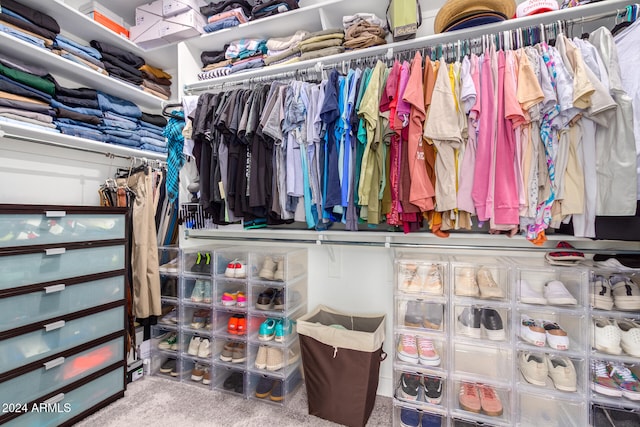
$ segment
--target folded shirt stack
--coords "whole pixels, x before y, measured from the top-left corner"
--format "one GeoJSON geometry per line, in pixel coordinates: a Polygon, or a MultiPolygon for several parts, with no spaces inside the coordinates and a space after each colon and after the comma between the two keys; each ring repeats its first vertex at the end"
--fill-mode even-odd
{"type": "Polygon", "coordinates": [[[266,43],[267,51],[267,55],[264,60],[266,66],[290,63],[299,60],[301,53],[298,47],[303,38],[309,34],[307,31],[299,30],[293,35],[286,37],[268,39],[266,43]]]}
{"type": "Polygon", "coordinates": [[[52,52],[81,65],[94,70],[103,74],[108,75],[108,73],[105,68],[105,64],[101,61],[102,55],[100,51],[90,46],[86,46],[80,43],[78,43],[68,38],[58,34],[55,39],[52,48],[52,52]]]}
{"type": "Polygon", "coordinates": [[[299,60],[302,61],[343,53],[345,49],[342,45],[344,41],[344,31],[338,28],[336,29],[329,29],[307,34],[297,46],[301,53],[299,60]]]}
{"type": "Polygon", "coordinates": [[[171,96],[171,80],[172,76],[161,69],[152,66],[147,63],[139,68],[142,74],[143,81],[141,85],[143,90],[167,101],[171,96]]]}
{"type": "Polygon", "coordinates": [[[99,128],[102,123],[102,112],[99,106],[96,90],[88,88],[79,88],[75,89],[56,86],[56,91],[54,97],[51,103],[55,110],[56,114],[55,124],[62,133],[73,136],[100,141],[106,141],[106,137],[99,128]]]}
{"type": "Polygon", "coordinates": [[[51,106],[52,97],[55,92],[56,81],[45,70],[37,66],[32,67],[18,60],[2,56],[0,60],[0,122],[16,124],[24,126],[35,127],[45,130],[57,131],[53,122],[54,112],[51,106]]]}
{"type": "Polygon", "coordinates": [[[101,53],[104,65],[110,76],[139,86],[143,81],[142,74],[139,68],[145,64],[144,59],[130,52],[105,42],[101,42],[96,40],[91,40],[90,45],[101,53]]]}
{"type": "Polygon", "coordinates": [[[53,46],[53,41],[60,32],[60,28],[56,20],[50,16],[39,11],[19,3],[13,0],[3,0],[0,4],[0,31],[42,48],[53,46]]]}
{"type": "Polygon", "coordinates": [[[208,17],[208,24],[204,26],[204,31],[209,33],[228,28],[234,27],[249,21],[249,19],[242,9],[239,7],[208,17]]]}
{"type": "Polygon", "coordinates": [[[166,139],[163,135],[164,128],[168,122],[164,116],[148,114],[143,112],[141,116],[138,120],[138,125],[137,133],[140,137],[141,144],[140,149],[157,152],[167,152],[167,143],[166,139]]]}
{"type": "Polygon", "coordinates": [[[210,17],[222,14],[222,13],[237,9],[240,9],[245,17],[251,17],[252,7],[253,7],[248,1],[244,0],[227,0],[225,1],[209,2],[207,5],[200,7],[200,13],[209,18],[210,17]]]}
{"type": "Polygon", "coordinates": [[[344,47],[351,50],[360,49],[378,45],[386,44],[387,27],[386,22],[379,18],[374,13],[357,13],[353,15],[343,16],[343,25],[345,32],[345,38],[344,47]]]}
{"type": "Polygon", "coordinates": [[[298,0],[256,0],[251,11],[251,16],[252,20],[263,18],[292,10],[299,9],[298,0]]]}
{"type": "Polygon", "coordinates": [[[214,51],[203,51],[201,54],[201,61],[203,65],[202,72],[198,73],[198,80],[207,80],[213,78],[224,76],[229,74],[232,61],[231,59],[226,59],[225,55],[226,49],[230,46],[227,43],[222,50],[214,51]]]}

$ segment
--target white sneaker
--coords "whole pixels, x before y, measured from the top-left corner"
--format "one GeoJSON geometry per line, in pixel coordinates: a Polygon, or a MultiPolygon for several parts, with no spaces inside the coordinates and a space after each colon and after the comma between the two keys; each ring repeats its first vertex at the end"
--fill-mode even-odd
{"type": "Polygon", "coordinates": [[[546,305],[547,301],[542,294],[532,288],[526,280],[521,279],[516,282],[520,289],[520,302],[522,303],[529,304],[546,305]]]}
{"type": "Polygon", "coordinates": [[[562,391],[573,392],[577,390],[577,376],[575,368],[572,362],[568,357],[552,355],[548,355],[546,359],[549,375],[553,382],[555,388],[562,391]]]}
{"type": "Polygon", "coordinates": [[[540,322],[546,333],[546,337],[549,347],[553,348],[557,350],[569,350],[570,341],[567,332],[562,329],[557,323],[543,320],[538,322],[540,322]]]}
{"type": "Polygon", "coordinates": [[[632,281],[627,277],[623,275],[615,275],[610,278],[615,306],[620,310],[626,310],[635,311],[640,310],[640,290],[637,284],[632,281]]]}
{"type": "Polygon", "coordinates": [[[201,338],[194,335],[191,339],[189,344],[187,353],[191,355],[197,356],[198,355],[198,351],[201,344],[201,338]]]}
{"type": "Polygon", "coordinates": [[[197,356],[201,358],[207,358],[209,357],[211,353],[210,348],[210,343],[209,339],[202,339],[198,349],[197,356]]]}
{"type": "Polygon", "coordinates": [[[518,366],[523,376],[527,382],[535,385],[542,386],[546,386],[546,379],[548,375],[548,369],[544,355],[533,354],[528,352],[521,352],[518,358],[518,366]]]}
{"type": "Polygon", "coordinates": [[[595,349],[610,354],[619,355],[623,351],[620,345],[621,337],[621,330],[612,320],[600,317],[601,318],[594,318],[594,333],[593,338],[594,340],[593,345],[595,349]]]}
{"type": "Polygon", "coordinates": [[[604,310],[612,310],[614,303],[611,285],[608,279],[600,275],[596,275],[590,283],[591,307],[604,310]]]}
{"type": "Polygon", "coordinates": [[[547,300],[549,304],[556,305],[577,305],[577,300],[573,296],[566,288],[563,283],[557,280],[553,280],[544,285],[544,295],[547,300]]]}
{"type": "Polygon", "coordinates": [[[621,346],[623,351],[627,354],[636,357],[640,357],[640,325],[632,320],[618,320],[616,323],[621,332],[621,346]]]}
{"type": "Polygon", "coordinates": [[[455,295],[460,296],[469,296],[474,297],[479,296],[480,292],[476,280],[476,276],[473,268],[469,267],[461,267],[456,269],[455,280],[455,295]]]}
{"type": "Polygon", "coordinates": [[[421,289],[424,293],[440,295],[443,291],[443,287],[442,282],[440,271],[437,264],[433,264],[429,265],[421,265],[418,267],[416,276],[418,277],[421,283],[421,289]]]}
{"type": "Polygon", "coordinates": [[[541,347],[545,345],[546,340],[546,336],[545,329],[543,328],[532,319],[525,315],[521,315],[520,333],[520,337],[525,341],[534,345],[541,347]]]}

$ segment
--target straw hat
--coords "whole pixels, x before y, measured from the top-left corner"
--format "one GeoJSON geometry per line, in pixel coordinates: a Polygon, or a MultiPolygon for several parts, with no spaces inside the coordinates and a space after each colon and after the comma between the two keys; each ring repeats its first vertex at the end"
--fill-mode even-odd
{"type": "Polygon", "coordinates": [[[451,22],[459,21],[465,17],[487,12],[501,14],[506,20],[514,17],[516,10],[516,5],[515,0],[447,0],[436,16],[434,23],[434,33],[441,33],[445,28],[449,27],[451,22]]]}

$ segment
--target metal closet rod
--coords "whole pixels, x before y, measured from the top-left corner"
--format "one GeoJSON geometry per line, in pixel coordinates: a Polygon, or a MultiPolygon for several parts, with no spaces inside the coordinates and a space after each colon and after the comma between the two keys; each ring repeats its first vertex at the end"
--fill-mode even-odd
{"type": "MultiPolygon", "coordinates": [[[[528,247],[492,245],[488,246],[476,245],[469,245],[418,243],[408,243],[386,242],[331,240],[326,240],[320,234],[319,239],[303,239],[245,236],[222,236],[188,235],[188,239],[203,239],[208,240],[231,241],[273,243],[307,244],[316,245],[357,246],[393,248],[418,249],[461,250],[470,250],[477,251],[481,250],[502,251],[535,252],[547,252],[560,250],[555,248],[531,246],[528,247]]],[[[581,248],[576,247],[575,250],[586,253],[594,253],[610,255],[620,255],[627,254],[631,255],[640,254],[640,249],[636,250],[618,249],[603,249],[581,248]]]]}
{"type": "MultiPolygon", "coordinates": [[[[354,62],[356,63],[379,60],[388,60],[399,55],[414,54],[418,51],[451,45],[461,46],[465,43],[472,42],[476,45],[487,42],[491,38],[499,37],[508,32],[529,29],[541,30],[542,35],[548,30],[567,31],[567,25],[581,24],[607,18],[622,16],[627,10],[623,8],[577,18],[564,19],[560,17],[556,21],[538,24],[533,22],[511,27],[514,22],[509,20],[502,22],[492,31],[487,28],[473,27],[459,32],[438,34],[403,42],[397,42],[358,51],[337,55],[335,60],[325,63],[320,61],[306,68],[289,70],[289,71],[269,73],[269,66],[258,70],[259,75],[243,77],[242,75],[226,77],[230,80],[214,82],[206,86],[192,87],[185,85],[184,92],[189,95],[209,91],[223,91],[228,88],[240,87],[262,82],[287,79],[298,78],[321,73],[323,71],[336,68],[345,68],[354,62]],[[465,38],[465,34],[472,35],[465,38]],[[341,55],[345,59],[338,59],[341,55]]],[[[543,14],[540,19],[546,18],[543,14]]]]}
{"type": "MultiPolygon", "coordinates": [[[[0,131],[0,137],[6,137],[12,139],[30,142],[50,146],[55,146],[74,150],[84,152],[96,154],[102,154],[111,159],[118,158],[129,160],[146,160],[145,156],[126,155],[120,154],[88,148],[75,146],[53,141],[23,136],[24,135],[13,134],[2,131],[0,131]]],[[[152,158],[148,161],[158,162],[166,165],[166,160],[152,158]]],[[[153,156],[153,153],[149,154],[153,156]]]]}

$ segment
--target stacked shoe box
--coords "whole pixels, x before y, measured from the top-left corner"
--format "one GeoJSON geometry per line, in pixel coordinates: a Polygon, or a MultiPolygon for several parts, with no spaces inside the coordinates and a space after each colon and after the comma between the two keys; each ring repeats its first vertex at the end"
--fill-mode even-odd
{"type": "Polygon", "coordinates": [[[448,316],[447,295],[449,287],[448,274],[448,263],[438,259],[407,256],[395,261],[396,288],[394,299],[394,336],[396,347],[394,362],[394,424],[417,426],[440,425],[446,416],[446,398],[448,371],[448,350],[447,337],[450,327],[448,316]]]}
{"type": "Polygon", "coordinates": [[[212,348],[214,344],[213,332],[214,322],[212,306],[214,287],[213,273],[215,248],[210,246],[205,248],[191,248],[182,250],[182,265],[179,321],[180,380],[208,389],[212,387],[213,366],[212,361],[212,348]]]}
{"type": "Polygon", "coordinates": [[[480,422],[492,425],[514,425],[512,401],[513,391],[511,370],[514,353],[510,340],[512,311],[508,264],[502,258],[477,256],[469,257],[460,256],[450,259],[450,279],[449,299],[451,308],[449,320],[451,325],[450,356],[451,367],[448,386],[448,400],[449,412],[452,420],[480,422]]]}
{"type": "Polygon", "coordinates": [[[162,314],[159,318],[157,324],[152,327],[150,344],[151,356],[151,373],[155,375],[161,375],[174,380],[180,380],[178,359],[179,353],[178,349],[179,333],[178,325],[180,310],[180,278],[181,250],[176,246],[158,247],[159,270],[162,314]]]}
{"type": "Polygon", "coordinates": [[[307,311],[307,250],[285,249],[262,251],[255,249],[248,251],[243,247],[216,251],[214,311],[215,321],[213,360],[215,372],[214,389],[241,394],[245,397],[286,406],[290,397],[302,382],[300,350],[298,338],[295,328],[295,320],[307,311]]]}
{"type": "Polygon", "coordinates": [[[594,269],[589,272],[589,313],[588,311],[590,356],[589,371],[589,389],[592,405],[592,426],[603,426],[606,422],[623,425],[640,425],[640,287],[640,270],[594,269]]]}
{"type": "Polygon", "coordinates": [[[534,260],[521,261],[515,260],[515,315],[513,321],[517,350],[514,375],[516,391],[515,413],[517,425],[538,425],[583,426],[588,425],[586,368],[588,364],[587,323],[587,303],[586,298],[587,270],[580,267],[557,267],[546,265],[541,259],[537,264],[534,260]]]}

